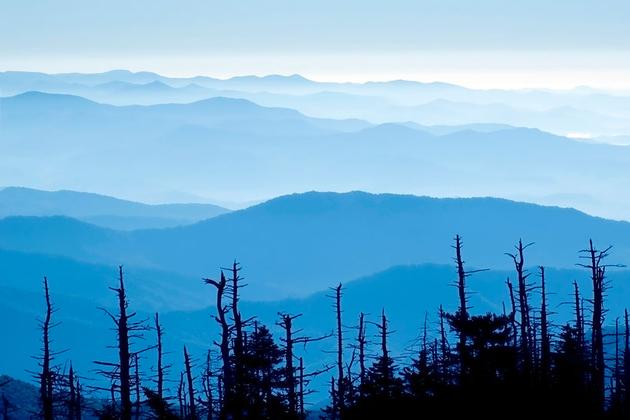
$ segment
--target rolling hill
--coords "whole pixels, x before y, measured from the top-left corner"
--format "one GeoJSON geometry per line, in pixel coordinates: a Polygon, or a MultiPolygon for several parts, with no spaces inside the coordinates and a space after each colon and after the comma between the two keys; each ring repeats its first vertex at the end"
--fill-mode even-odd
{"type": "Polygon", "coordinates": [[[246,209],[225,214],[191,225],[174,228],[123,232],[108,230],[63,217],[41,218],[13,217],[0,220],[0,248],[22,252],[56,255],[115,267],[119,264],[176,273],[191,278],[216,275],[219,267],[224,267],[236,258],[243,263],[245,275],[251,285],[247,291],[247,299],[264,300],[307,295],[335,283],[381,271],[395,265],[425,263],[449,264],[452,260],[452,239],[456,232],[464,236],[467,260],[471,266],[503,269],[511,267],[510,259],[503,254],[510,251],[519,238],[536,243],[527,254],[530,264],[572,268],[579,260],[578,253],[592,237],[600,247],[614,245],[614,262],[630,263],[630,224],[593,217],[571,209],[546,207],[491,198],[449,199],[354,192],[345,194],[312,192],[281,197],[246,209]]]}
{"type": "Polygon", "coordinates": [[[11,216],[67,216],[103,227],[120,230],[127,230],[168,227],[189,224],[225,213],[230,210],[211,204],[172,204],[152,205],[124,200],[97,194],[72,191],[45,191],[27,188],[13,187],[8,187],[0,190],[0,218],[11,216]]]}
{"type": "Polygon", "coordinates": [[[481,90],[440,82],[423,83],[415,81],[395,80],[382,82],[348,83],[317,82],[298,75],[241,76],[224,79],[205,77],[174,78],[148,72],[135,73],[123,70],[117,70],[102,73],[88,74],[51,74],[27,72],[0,72],[0,95],[9,96],[34,90],[82,96],[100,102],[118,105],[173,103],[186,103],[218,96],[247,99],[264,106],[292,108],[311,116],[342,119],[353,118],[363,119],[375,123],[411,121],[428,125],[478,123],[487,122],[522,125],[542,129],[564,135],[571,132],[588,132],[595,136],[628,134],[627,118],[630,114],[630,99],[627,95],[615,94],[584,87],[561,91],[537,89],[519,90],[481,90]]]}
{"type": "Polygon", "coordinates": [[[119,107],[95,103],[75,96],[28,93],[16,97],[0,99],[1,151],[0,176],[5,184],[26,185],[41,189],[63,189],[96,191],[143,201],[161,201],[171,191],[226,201],[247,201],[312,190],[337,191],[364,190],[375,192],[385,191],[438,196],[492,196],[568,206],[610,218],[629,219],[630,197],[625,186],[629,180],[630,148],[580,142],[536,130],[479,124],[461,127],[464,131],[429,129],[408,124],[386,124],[375,126],[356,120],[313,119],[290,109],[261,107],[243,99],[215,98],[195,103],[119,107]]]}

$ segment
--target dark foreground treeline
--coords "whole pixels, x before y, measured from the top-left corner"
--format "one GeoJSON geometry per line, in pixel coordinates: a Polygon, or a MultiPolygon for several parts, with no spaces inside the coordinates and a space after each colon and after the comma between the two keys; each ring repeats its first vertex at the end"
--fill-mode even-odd
{"type": "MultiPolygon", "coordinates": [[[[377,322],[367,322],[363,314],[358,314],[358,323],[349,329],[343,316],[343,291],[341,285],[330,290],[336,322],[328,336],[304,337],[299,327],[300,314],[278,313],[279,338],[275,340],[267,327],[256,322],[255,314],[242,315],[239,309],[239,290],[243,286],[238,262],[214,279],[204,279],[216,295],[216,314],[212,314],[221,332],[202,361],[193,359],[184,346],[181,366],[167,366],[162,359],[165,352],[164,333],[157,313],[153,320],[138,320],[128,306],[122,266],[118,285],[112,288],[118,303],[116,312],[103,311],[111,318],[116,334],[117,359],[97,362],[95,372],[107,386],[85,385],[85,378],[54,363],[56,354],[51,347],[54,312],[46,278],[44,282],[46,308],[41,326],[42,336],[39,370],[34,375],[39,385],[39,407],[32,416],[46,420],[64,418],[73,420],[94,416],[106,419],[300,419],[309,417],[330,419],[407,418],[478,418],[630,418],[630,325],[627,311],[605,330],[606,268],[613,266],[605,262],[609,249],[597,250],[592,243],[580,253],[580,265],[589,271],[593,289],[583,293],[574,283],[573,321],[560,327],[551,322],[543,267],[530,274],[525,268],[525,245],[520,240],[512,254],[506,254],[514,261],[515,275],[505,283],[509,301],[502,313],[472,314],[468,302],[467,278],[476,271],[465,270],[461,238],[457,235],[453,248],[456,269],[454,295],[459,304],[456,312],[448,313],[439,307],[437,332],[429,331],[426,319],[411,361],[405,364],[391,354],[387,344],[391,331],[384,311],[377,322]],[[335,340],[335,362],[307,372],[301,353],[308,343],[323,340],[335,340]],[[317,375],[330,375],[328,406],[320,411],[307,409],[308,384],[317,375]],[[140,374],[141,354],[151,351],[152,375],[140,374]],[[378,330],[378,343],[369,344],[366,332],[369,323],[378,330]],[[166,384],[169,371],[181,373],[172,393],[166,384]]],[[[11,419],[13,406],[3,397],[1,416],[11,419]]]]}

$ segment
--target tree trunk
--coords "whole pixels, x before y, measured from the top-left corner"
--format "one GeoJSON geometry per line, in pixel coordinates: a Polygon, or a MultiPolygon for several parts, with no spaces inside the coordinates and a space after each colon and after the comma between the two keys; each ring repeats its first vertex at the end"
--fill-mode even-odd
{"type": "Polygon", "coordinates": [[[184,348],[184,356],[186,375],[188,387],[189,409],[189,416],[191,420],[196,420],[197,418],[195,399],[194,386],[190,358],[185,345],[184,348]]]}
{"type": "Polygon", "coordinates": [[[44,276],[44,284],[46,307],[46,312],[44,320],[42,324],[42,349],[40,383],[40,400],[42,408],[42,418],[45,420],[53,420],[54,416],[54,409],[53,388],[54,380],[51,365],[51,360],[52,356],[50,346],[50,333],[52,314],[53,310],[49,292],[48,281],[44,276]]]}

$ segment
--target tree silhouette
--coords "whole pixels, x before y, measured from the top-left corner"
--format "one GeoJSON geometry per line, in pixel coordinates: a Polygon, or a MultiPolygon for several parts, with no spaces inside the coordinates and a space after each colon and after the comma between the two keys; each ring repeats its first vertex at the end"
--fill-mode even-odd
{"type": "MultiPolygon", "coordinates": [[[[157,312],[154,316],[155,345],[138,351],[136,342],[149,327],[129,310],[122,265],[119,269],[118,286],[111,288],[116,294],[117,312],[104,311],[115,324],[117,361],[94,363],[110,385],[90,387],[96,392],[90,401],[82,396],[82,385],[71,362],[65,365],[68,369],[53,365],[56,354],[52,349],[51,329],[56,325],[47,281],[44,277],[45,315],[41,322],[42,342],[38,372],[33,373],[39,387],[37,394],[39,406],[29,412],[44,419],[80,419],[90,404],[102,419],[154,418],[171,420],[207,418],[232,419],[309,419],[309,385],[314,377],[335,368],[330,384],[330,404],[319,413],[325,419],[385,418],[409,418],[410,413],[430,418],[492,418],[516,417],[626,419],[630,412],[630,317],[627,311],[615,320],[613,333],[606,317],[607,268],[621,266],[604,263],[610,248],[600,251],[592,243],[578,254],[583,260],[579,265],[588,269],[593,291],[592,298],[583,299],[575,280],[570,295],[573,316],[561,327],[554,323],[545,267],[538,266],[540,284],[533,285],[525,261],[525,251],[530,245],[519,240],[511,257],[516,273],[514,286],[508,278],[506,295],[512,308],[503,307],[502,314],[489,313],[475,314],[469,302],[468,277],[479,270],[466,270],[462,254],[462,239],[455,236],[456,310],[450,314],[441,303],[431,330],[426,312],[410,362],[394,357],[388,340],[392,332],[384,308],[376,322],[367,321],[365,313],[359,313],[356,338],[345,354],[341,283],[331,290],[336,319],[331,333],[313,338],[294,326],[301,314],[279,313],[277,344],[271,330],[252,318],[243,319],[239,307],[239,289],[243,287],[239,264],[235,260],[231,268],[221,270],[220,280],[204,279],[216,289],[216,321],[220,329],[219,356],[215,360],[209,347],[204,364],[197,369],[186,344],[183,348],[184,366],[175,395],[169,395],[163,329],[157,312]],[[315,366],[307,361],[308,353],[299,351],[309,343],[335,337],[334,363],[315,366]],[[156,348],[155,390],[141,386],[140,354],[156,348]],[[366,333],[368,324],[376,327],[378,340],[370,344],[366,333]],[[176,396],[177,405],[168,402],[176,396]],[[585,321],[585,312],[593,316],[585,321]]],[[[3,390],[1,415],[5,418],[12,416],[12,406],[5,394],[11,382],[2,381],[3,390]]]]}
{"type": "Polygon", "coordinates": [[[135,352],[131,350],[131,340],[144,338],[140,332],[148,329],[144,320],[140,321],[133,321],[137,313],[128,311],[128,301],[124,281],[123,267],[119,265],[119,287],[109,287],[116,294],[118,305],[118,314],[113,314],[105,308],[100,308],[113,320],[117,337],[117,342],[118,362],[95,361],[96,365],[104,367],[97,372],[110,380],[112,384],[111,388],[112,400],[112,411],[116,407],[115,392],[117,387],[120,398],[120,410],[119,415],[122,420],[130,420],[132,416],[133,406],[131,397],[132,389],[138,379],[133,380],[131,371],[136,359],[137,354],[148,349],[135,352]]]}
{"type": "Polygon", "coordinates": [[[41,372],[39,374],[39,381],[40,385],[39,396],[41,407],[41,417],[45,420],[53,420],[55,416],[54,409],[54,389],[56,378],[56,373],[52,365],[52,361],[54,357],[54,353],[51,349],[51,344],[50,331],[55,325],[52,321],[52,315],[54,311],[51,301],[47,277],[44,277],[43,283],[44,287],[46,309],[44,318],[41,324],[42,336],[42,351],[40,361],[41,372]]]}

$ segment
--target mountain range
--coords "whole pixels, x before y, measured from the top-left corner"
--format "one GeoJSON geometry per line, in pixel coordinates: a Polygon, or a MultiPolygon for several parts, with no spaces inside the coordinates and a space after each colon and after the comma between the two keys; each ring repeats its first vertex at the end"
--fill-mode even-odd
{"type": "Polygon", "coordinates": [[[630,151],[626,147],[581,142],[532,129],[486,124],[427,128],[412,123],[372,125],[362,120],[338,120],[311,118],[291,109],[262,107],[243,99],[214,98],[194,103],[119,107],[95,103],[79,97],[32,92],[0,100],[1,152],[0,175],[6,184],[27,185],[42,189],[66,189],[94,191],[151,202],[171,191],[226,201],[258,200],[289,193],[313,190],[395,192],[440,196],[494,196],[574,207],[594,214],[617,219],[627,219],[630,212],[630,198],[625,187],[629,179],[630,151]]]}
{"type": "Polygon", "coordinates": [[[172,228],[139,230],[124,232],[102,228],[67,217],[10,217],[0,220],[0,248],[10,251],[58,256],[93,264],[115,267],[119,265],[160,271],[191,279],[218,275],[218,268],[229,266],[235,258],[244,265],[244,275],[252,281],[246,296],[249,300],[265,300],[308,295],[339,281],[343,282],[397,265],[425,263],[449,264],[452,259],[451,245],[455,234],[464,235],[469,263],[475,267],[510,268],[511,260],[505,256],[519,239],[537,242],[528,254],[533,264],[560,267],[573,267],[579,260],[578,251],[584,248],[591,237],[600,247],[615,245],[614,262],[630,264],[630,224],[592,217],[575,210],[541,206],[489,198],[465,199],[443,199],[385,194],[375,195],[358,192],[342,194],[312,192],[281,197],[241,210],[217,216],[194,224],[172,228]]]}
{"type": "Polygon", "coordinates": [[[54,74],[19,72],[0,72],[0,95],[10,96],[34,90],[46,92],[77,95],[97,101],[117,105],[174,103],[187,103],[217,96],[247,99],[264,106],[292,108],[314,117],[343,119],[352,118],[364,119],[374,123],[412,121],[427,125],[445,124],[458,125],[469,123],[503,123],[537,128],[563,135],[570,133],[588,133],[593,137],[627,135],[630,131],[627,121],[630,114],[630,97],[583,87],[567,91],[537,90],[480,90],[439,82],[428,83],[400,80],[385,82],[347,83],[318,82],[296,75],[243,76],[221,79],[207,77],[173,78],[149,72],[133,73],[122,69],[103,73],[89,74],[54,74]]]}
{"type": "MultiPolygon", "coordinates": [[[[469,278],[473,312],[502,311],[509,302],[504,280],[514,276],[512,262],[507,255],[519,239],[536,242],[525,252],[532,283],[537,283],[537,265],[547,265],[547,285],[556,323],[568,322],[572,315],[569,305],[574,279],[587,298],[590,288],[588,271],[575,266],[591,236],[599,248],[614,245],[608,262],[630,264],[630,224],[593,217],[575,210],[535,205],[491,198],[450,199],[356,192],[343,194],[314,192],[280,197],[261,204],[179,227],[122,231],[95,226],[63,214],[88,208],[73,209],[65,202],[87,203],[91,194],[68,192],[56,196],[58,216],[9,216],[0,220],[0,317],[11,320],[5,331],[16,345],[0,347],[1,371],[24,380],[32,367],[40,338],[36,323],[42,312],[42,278],[47,275],[56,309],[55,347],[65,351],[59,361],[72,359],[76,369],[89,375],[93,360],[107,360],[116,356],[111,353],[110,321],[99,307],[111,308],[116,302],[109,287],[116,284],[119,264],[124,265],[131,308],[138,313],[138,319],[148,318],[158,310],[165,327],[169,363],[179,364],[179,350],[185,343],[195,356],[200,358],[216,338],[212,289],[202,283],[201,277],[217,278],[220,267],[229,267],[235,257],[242,263],[242,273],[248,286],[243,289],[242,313],[252,314],[278,334],[275,324],[278,312],[303,313],[298,322],[304,333],[315,336],[328,333],[333,323],[328,287],[344,283],[344,325],[352,326],[361,310],[372,320],[384,308],[395,331],[390,347],[398,353],[412,354],[426,315],[433,330],[438,305],[443,303],[446,311],[455,310],[456,290],[451,286],[456,274],[453,264],[453,234],[463,234],[466,268],[490,268],[469,278]]],[[[611,286],[606,303],[612,318],[626,306],[628,270],[611,268],[608,274],[611,286]]],[[[308,350],[317,356],[308,360],[313,367],[322,366],[333,343],[325,340],[308,350]]],[[[51,194],[28,191],[31,208],[41,209],[33,199],[51,194]]],[[[153,353],[148,351],[146,366],[150,366],[153,353]]],[[[106,203],[118,201],[107,197],[98,197],[106,203]]],[[[538,296],[535,291],[531,297],[535,305],[538,296]]],[[[144,339],[152,340],[150,331],[144,339]]]]}
{"type": "Polygon", "coordinates": [[[228,212],[230,210],[211,204],[172,204],[152,205],[124,200],[92,193],[83,193],[72,191],[45,191],[28,188],[8,187],[0,190],[0,218],[11,216],[50,216],[63,215],[103,227],[121,230],[127,230],[170,227],[194,223],[203,220],[228,212]]]}

